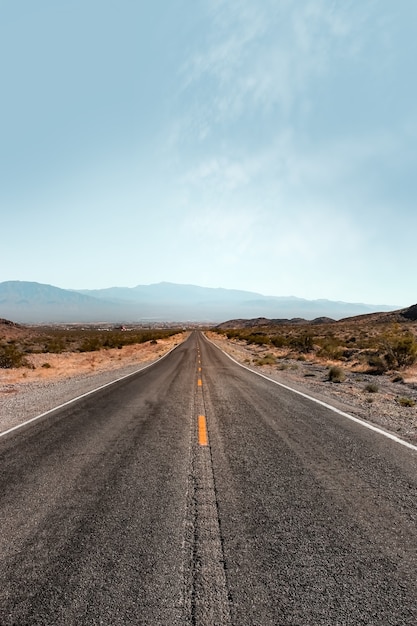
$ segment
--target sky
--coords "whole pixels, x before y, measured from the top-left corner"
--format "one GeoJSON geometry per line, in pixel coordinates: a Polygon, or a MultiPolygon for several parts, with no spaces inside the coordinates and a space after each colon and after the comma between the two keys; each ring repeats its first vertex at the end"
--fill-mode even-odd
{"type": "Polygon", "coordinates": [[[247,290],[269,295],[408,306],[417,302],[417,77],[417,2],[413,0],[159,0],[0,0],[0,280],[34,281],[76,290],[168,282],[247,290]]]}

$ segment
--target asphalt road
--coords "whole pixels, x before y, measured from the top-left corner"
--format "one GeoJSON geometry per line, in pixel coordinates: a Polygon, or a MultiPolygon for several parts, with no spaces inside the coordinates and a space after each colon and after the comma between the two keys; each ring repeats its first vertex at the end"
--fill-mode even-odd
{"type": "Polygon", "coordinates": [[[310,626],[417,625],[417,453],[237,366],[196,332],[189,339],[152,367],[52,413],[0,439],[0,626],[65,625],[208,625],[310,626]]]}

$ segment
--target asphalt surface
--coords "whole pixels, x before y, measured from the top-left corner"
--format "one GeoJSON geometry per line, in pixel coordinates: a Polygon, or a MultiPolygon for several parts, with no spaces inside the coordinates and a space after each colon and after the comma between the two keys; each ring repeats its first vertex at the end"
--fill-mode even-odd
{"type": "Polygon", "coordinates": [[[129,624],[160,625],[310,626],[417,625],[417,453],[237,366],[196,332],[189,339],[152,367],[44,417],[0,439],[0,626],[129,624]]]}

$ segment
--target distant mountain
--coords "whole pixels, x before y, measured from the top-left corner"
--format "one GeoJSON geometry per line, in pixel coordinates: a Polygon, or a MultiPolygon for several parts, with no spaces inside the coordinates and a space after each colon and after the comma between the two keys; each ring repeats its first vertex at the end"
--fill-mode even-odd
{"type": "Polygon", "coordinates": [[[0,316],[22,323],[76,322],[80,321],[87,322],[107,320],[110,315],[111,320],[123,318],[124,309],[112,303],[107,305],[95,298],[73,291],[61,289],[53,286],[34,282],[16,281],[0,282],[0,316]]]}
{"type": "Polygon", "coordinates": [[[166,282],[149,285],[139,285],[132,288],[118,287],[96,290],[67,290],[52,286],[33,282],[7,281],[0,284],[0,316],[22,323],[57,322],[89,322],[106,321],[110,322],[169,321],[185,322],[190,321],[216,323],[229,319],[265,317],[274,318],[304,318],[310,320],[322,317],[336,319],[380,311],[392,311],[397,307],[385,305],[376,306],[358,303],[337,302],[328,300],[310,300],[294,297],[265,296],[259,293],[218,288],[206,288],[193,285],[180,285],[166,282]]]}

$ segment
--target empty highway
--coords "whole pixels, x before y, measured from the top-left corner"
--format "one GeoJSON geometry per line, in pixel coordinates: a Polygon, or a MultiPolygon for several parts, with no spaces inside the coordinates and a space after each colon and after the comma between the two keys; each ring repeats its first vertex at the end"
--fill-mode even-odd
{"type": "Polygon", "coordinates": [[[46,415],[28,425],[0,437],[0,622],[1,626],[74,625],[320,626],[417,625],[417,452],[255,374],[234,363],[196,331],[186,341],[149,368],[46,415]]]}

